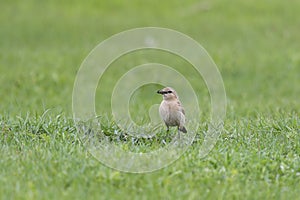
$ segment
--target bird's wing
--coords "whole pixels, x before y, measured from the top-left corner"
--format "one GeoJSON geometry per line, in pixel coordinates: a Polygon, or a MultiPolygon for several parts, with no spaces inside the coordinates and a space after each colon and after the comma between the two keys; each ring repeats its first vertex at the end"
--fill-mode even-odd
{"type": "Polygon", "coordinates": [[[179,107],[181,112],[185,115],[185,111],[180,102],[181,101],[177,101],[177,103],[179,107]]]}
{"type": "Polygon", "coordinates": [[[181,107],[181,111],[185,116],[185,111],[183,107],[181,107]]]}

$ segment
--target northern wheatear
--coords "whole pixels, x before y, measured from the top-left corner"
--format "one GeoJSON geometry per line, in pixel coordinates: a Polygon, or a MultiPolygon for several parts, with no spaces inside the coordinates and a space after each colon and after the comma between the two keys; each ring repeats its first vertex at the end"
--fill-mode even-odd
{"type": "Polygon", "coordinates": [[[169,87],[167,87],[160,90],[156,92],[162,95],[163,95],[163,100],[160,105],[159,109],[159,113],[160,115],[167,127],[167,131],[169,131],[169,127],[172,126],[177,126],[179,131],[184,132],[182,133],[187,133],[187,131],[185,127],[184,128],[185,120],[185,112],[183,107],[182,106],[177,94],[175,90],[169,87]]]}

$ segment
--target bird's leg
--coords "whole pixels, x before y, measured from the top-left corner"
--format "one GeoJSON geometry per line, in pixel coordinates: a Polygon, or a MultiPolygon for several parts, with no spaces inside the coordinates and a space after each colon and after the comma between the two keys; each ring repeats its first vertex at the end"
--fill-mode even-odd
{"type": "Polygon", "coordinates": [[[167,128],[167,132],[169,132],[169,126],[167,125],[166,124],[167,128]]]}
{"type": "Polygon", "coordinates": [[[178,126],[178,140],[180,140],[180,130],[178,126]]]}

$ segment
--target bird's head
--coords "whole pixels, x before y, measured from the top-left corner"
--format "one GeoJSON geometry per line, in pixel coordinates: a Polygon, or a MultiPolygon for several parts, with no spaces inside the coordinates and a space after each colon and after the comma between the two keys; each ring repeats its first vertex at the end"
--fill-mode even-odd
{"type": "Polygon", "coordinates": [[[157,91],[157,93],[163,95],[163,99],[166,100],[173,100],[178,98],[176,91],[170,87],[167,87],[162,89],[157,91]]]}

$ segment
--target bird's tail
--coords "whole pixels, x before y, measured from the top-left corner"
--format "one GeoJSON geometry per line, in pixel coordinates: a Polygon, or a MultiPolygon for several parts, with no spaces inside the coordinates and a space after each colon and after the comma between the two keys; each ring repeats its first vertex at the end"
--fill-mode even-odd
{"type": "Polygon", "coordinates": [[[187,131],[185,127],[183,126],[181,127],[179,127],[179,131],[184,132],[182,133],[187,133],[187,131]]]}

